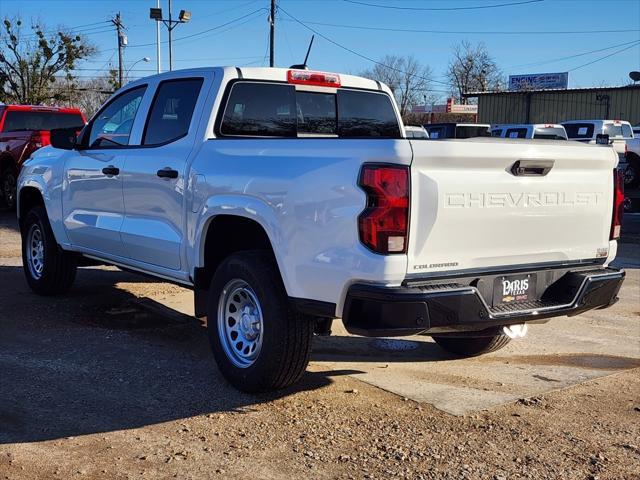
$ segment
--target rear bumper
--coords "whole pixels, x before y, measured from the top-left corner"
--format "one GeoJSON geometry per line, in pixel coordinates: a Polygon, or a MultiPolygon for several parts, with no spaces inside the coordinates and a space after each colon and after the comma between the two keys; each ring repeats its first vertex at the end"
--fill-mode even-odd
{"type": "Polygon", "coordinates": [[[343,316],[344,326],[350,333],[367,336],[402,336],[420,333],[445,334],[482,331],[498,326],[540,321],[553,317],[566,315],[573,316],[592,309],[609,307],[618,300],[617,296],[625,275],[624,271],[611,268],[599,268],[579,271],[567,271],[552,283],[546,286],[539,300],[518,304],[510,304],[490,307],[476,286],[459,284],[451,280],[441,284],[435,283],[419,286],[388,287],[359,284],[352,285],[347,294],[343,316]]]}

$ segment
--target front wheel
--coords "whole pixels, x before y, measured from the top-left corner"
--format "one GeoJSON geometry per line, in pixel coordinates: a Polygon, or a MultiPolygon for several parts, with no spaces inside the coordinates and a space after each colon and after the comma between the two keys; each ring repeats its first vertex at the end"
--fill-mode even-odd
{"type": "Polygon", "coordinates": [[[27,282],[33,291],[41,295],[53,295],[65,293],[73,284],[77,269],[77,260],[75,255],[64,251],[58,246],[53,233],[44,207],[35,207],[28,213],[22,226],[22,253],[23,267],[27,282]]]}
{"type": "Polygon", "coordinates": [[[0,185],[2,198],[6,207],[7,207],[11,210],[15,210],[16,206],[16,196],[17,174],[10,166],[0,173],[0,185]]]}
{"type": "Polygon", "coordinates": [[[448,352],[461,357],[472,357],[499,350],[508,344],[511,340],[507,335],[499,334],[499,335],[483,337],[460,337],[438,336],[433,336],[434,341],[442,348],[448,352]]]}
{"type": "Polygon", "coordinates": [[[275,262],[269,252],[257,251],[246,251],[231,255],[221,263],[213,277],[209,293],[207,312],[208,322],[208,335],[215,359],[221,372],[228,382],[239,390],[251,393],[281,389],[294,383],[303,375],[309,360],[314,324],[311,320],[295,312],[290,305],[275,262]]]}

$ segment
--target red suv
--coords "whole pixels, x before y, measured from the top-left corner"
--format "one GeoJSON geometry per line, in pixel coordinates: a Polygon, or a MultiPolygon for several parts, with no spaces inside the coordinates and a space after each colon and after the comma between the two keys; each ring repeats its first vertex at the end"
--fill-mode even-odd
{"type": "Polygon", "coordinates": [[[37,149],[50,143],[50,130],[60,128],[82,127],[85,123],[85,117],[78,109],[72,108],[20,105],[0,105],[0,199],[11,209],[15,209],[16,197],[16,182],[22,163],[37,149]]]}

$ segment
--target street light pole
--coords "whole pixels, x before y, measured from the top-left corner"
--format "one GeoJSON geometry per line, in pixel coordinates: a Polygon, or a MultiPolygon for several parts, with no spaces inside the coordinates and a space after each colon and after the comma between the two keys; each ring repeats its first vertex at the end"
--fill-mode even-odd
{"type": "MultiPolygon", "coordinates": [[[[168,28],[169,58],[169,70],[171,71],[173,66],[172,64],[173,60],[172,49],[172,30],[178,25],[182,23],[187,23],[191,18],[191,12],[182,9],[179,14],[178,20],[173,20],[172,15],[172,0],[168,0],[169,11],[169,15],[168,19],[162,19],[162,8],[150,8],[150,18],[157,22],[161,22],[168,28]]],[[[159,39],[158,44],[159,46],[159,39]]]]}
{"type": "Polygon", "coordinates": [[[129,74],[132,70],[135,65],[140,62],[149,62],[151,59],[148,57],[144,57],[134,62],[126,71],[125,77],[128,79],[129,74]]]}

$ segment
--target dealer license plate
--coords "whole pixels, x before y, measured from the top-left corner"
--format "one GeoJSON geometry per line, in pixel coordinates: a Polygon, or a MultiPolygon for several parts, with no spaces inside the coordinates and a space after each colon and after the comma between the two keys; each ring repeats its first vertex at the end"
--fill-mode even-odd
{"type": "Polygon", "coordinates": [[[517,303],[530,301],[535,299],[536,291],[536,274],[522,274],[520,275],[514,275],[497,277],[494,281],[493,298],[493,306],[498,305],[512,303],[517,303]]]}

